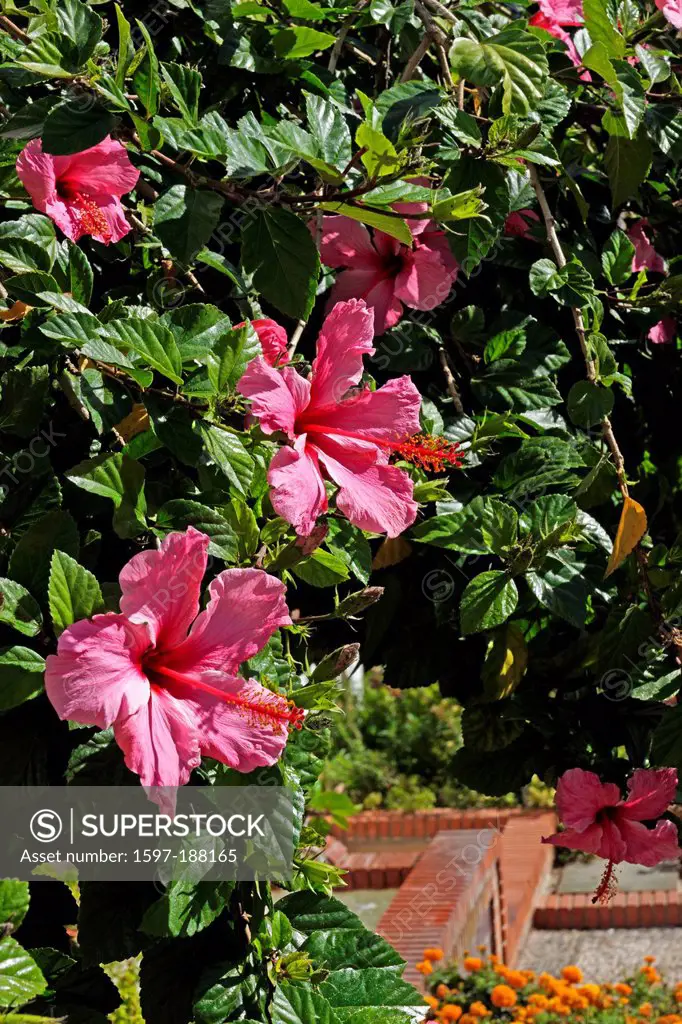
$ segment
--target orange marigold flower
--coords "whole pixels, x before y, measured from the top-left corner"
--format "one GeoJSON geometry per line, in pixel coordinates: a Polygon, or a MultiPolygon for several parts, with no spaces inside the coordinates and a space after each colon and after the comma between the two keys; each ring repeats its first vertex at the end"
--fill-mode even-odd
{"type": "Polygon", "coordinates": [[[463,1015],[462,1009],[458,1004],[444,1004],[440,1011],[440,1016],[443,1021],[452,1022],[458,1022],[463,1015]]]}
{"type": "Polygon", "coordinates": [[[424,1002],[432,1009],[438,1009],[440,1003],[439,999],[429,995],[424,997],[424,1002]]]}
{"type": "Polygon", "coordinates": [[[426,960],[420,962],[415,965],[417,971],[423,975],[427,976],[433,973],[433,966],[430,961],[426,960]]]}
{"type": "Polygon", "coordinates": [[[473,1001],[469,1007],[468,1012],[476,1018],[482,1018],[488,1016],[491,1012],[483,1002],[479,1001],[473,1001]]]}
{"type": "Polygon", "coordinates": [[[638,1011],[639,1015],[648,1018],[652,1016],[653,1012],[653,1008],[651,1002],[644,1002],[639,1006],[638,1011]]]}
{"type": "Polygon", "coordinates": [[[464,967],[467,971],[471,972],[475,972],[481,970],[483,966],[483,962],[480,958],[471,956],[467,956],[464,960],[464,967]]]}
{"type": "Polygon", "coordinates": [[[679,1024],[681,1019],[679,1015],[675,1014],[668,1014],[657,1017],[657,1024],[679,1024]]]}
{"type": "Polygon", "coordinates": [[[521,989],[525,987],[528,982],[526,972],[515,970],[506,970],[504,976],[507,983],[515,989],[521,989]]]}
{"type": "Polygon", "coordinates": [[[676,989],[674,993],[674,997],[676,1002],[678,1003],[682,1003],[682,989],[676,989]]]}
{"type": "Polygon", "coordinates": [[[528,1004],[539,1009],[546,1009],[548,1005],[548,999],[543,993],[533,993],[528,996],[528,1004]]]}
{"type": "Polygon", "coordinates": [[[651,964],[655,963],[656,959],[656,957],[651,955],[648,955],[643,958],[645,963],[650,964],[651,964]]]}
{"type": "Polygon", "coordinates": [[[469,1013],[465,1013],[460,1017],[459,1024],[478,1024],[477,1019],[469,1013]]]}
{"type": "Polygon", "coordinates": [[[450,990],[445,984],[441,983],[437,987],[435,991],[436,995],[442,1000],[447,998],[450,994],[450,990]]]}
{"type": "Polygon", "coordinates": [[[600,996],[601,990],[599,985],[592,983],[587,983],[582,985],[578,991],[587,998],[591,1003],[595,1003],[600,996]]]}
{"type": "Polygon", "coordinates": [[[617,983],[613,986],[615,991],[620,995],[625,996],[629,996],[632,992],[632,987],[625,983],[617,983]]]}
{"type": "Polygon", "coordinates": [[[517,995],[513,988],[505,984],[495,985],[490,995],[493,1005],[499,1008],[510,1007],[514,1006],[517,1002],[517,995]]]}
{"type": "Polygon", "coordinates": [[[443,959],[444,953],[440,947],[431,947],[423,950],[423,956],[425,961],[436,962],[443,959]]]}
{"type": "Polygon", "coordinates": [[[567,965],[561,969],[561,975],[564,980],[574,984],[580,983],[583,979],[583,972],[578,966],[574,965],[567,965]]]}

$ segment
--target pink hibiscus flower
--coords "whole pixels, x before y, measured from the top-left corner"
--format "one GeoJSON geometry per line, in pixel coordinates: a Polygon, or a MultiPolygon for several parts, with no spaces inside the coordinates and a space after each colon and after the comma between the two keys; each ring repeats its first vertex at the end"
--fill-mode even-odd
{"type": "Polygon", "coordinates": [[[237,388],[251,403],[251,411],[266,434],[283,433],[291,443],[277,451],[268,472],[273,508],[303,536],[311,535],[318,517],[329,508],[324,480],[332,480],[339,488],[335,503],[351,522],[362,529],[395,537],[414,522],[417,510],[409,474],[388,462],[394,453],[424,466],[441,469],[446,462],[457,464],[462,460],[457,446],[438,439],[418,436],[421,396],[408,375],[392,380],[375,391],[365,389],[354,391],[363,373],[363,355],[373,353],[373,311],[359,298],[336,304],[323,324],[309,381],[289,366],[278,372],[261,357],[251,361],[237,388]]]}
{"type": "Polygon", "coordinates": [[[655,0],[657,8],[662,11],[667,21],[677,29],[682,31],[682,0],[655,0]]]}
{"type": "MultiPolygon", "coordinates": [[[[412,245],[405,244],[379,230],[374,230],[372,236],[364,225],[342,215],[332,215],[323,217],[320,250],[322,261],[331,268],[343,268],[332,289],[328,309],[341,299],[362,298],[374,312],[375,334],[381,335],[400,320],[404,305],[421,310],[431,310],[446,300],[458,273],[458,264],[451,252],[445,233],[430,218],[408,221],[413,237],[412,245]]],[[[414,204],[394,204],[394,211],[408,214],[425,212],[428,208],[426,203],[414,204]]]]}
{"type": "Polygon", "coordinates": [[[647,336],[650,341],[655,344],[669,344],[675,339],[677,331],[677,322],[673,317],[669,316],[663,318],[651,327],[647,336]]]}
{"type": "Polygon", "coordinates": [[[111,726],[128,768],[139,775],[144,786],[174,787],[184,785],[205,754],[244,773],[276,762],[286,743],[290,726],[300,727],[302,712],[260,684],[237,676],[239,665],[257,653],[280,626],[290,624],[282,582],[258,569],[227,569],[210,583],[208,606],[199,613],[200,590],[207,563],[208,537],[191,527],[184,533],[169,534],[158,549],[137,553],[120,572],[121,613],[100,614],[67,627],[59,638],[57,654],[47,657],[46,692],[59,717],[104,729],[111,726]]]}
{"type": "Polygon", "coordinates": [[[131,229],[119,198],[135,188],[140,172],[130,163],[125,146],[109,137],[95,146],[82,152],[66,156],[56,156],[43,152],[41,139],[35,139],[29,142],[18,157],[16,165],[17,174],[31,197],[35,208],[49,216],[70,240],[76,242],[84,235],[90,235],[103,244],[120,241],[131,229]]]}
{"type": "MultiPolygon", "coordinates": [[[[530,19],[529,24],[543,29],[553,36],[564,42],[567,48],[569,58],[574,65],[578,67],[582,66],[582,60],[570,34],[564,30],[568,27],[577,27],[583,24],[583,13],[582,0],[539,0],[539,11],[530,19]]],[[[581,80],[591,81],[590,72],[586,70],[580,75],[581,80]]]]}
{"type": "Polygon", "coordinates": [[[638,272],[643,269],[648,269],[655,272],[666,273],[666,264],[664,259],[655,249],[645,231],[649,227],[647,219],[641,219],[628,230],[627,234],[635,249],[632,264],[632,272],[638,272]]]}
{"type": "MultiPolygon", "coordinates": [[[[287,350],[288,341],[285,329],[275,321],[271,319],[260,319],[249,321],[259,337],[264,358],[269,365],[273,366],[280,365],[289,361],[287,350]]],[[[245,326],[246,320],[236,325],[235,329],[245,326]]]]}
{"type": "Polygon", "coordinates": [[[539,222],[539,215],[530,209],[523,209],[510,213],[505,220],[504,229],[504,235],[520,237],[526,239],[532,238],[530,221],[535,222],[539,222]]]}
{"type": "Polygon", "coordinates": [[[622,862],[653,866],[665,860],[677,859],[682,856],[676,827],[671,820],[659,820],[652,830],[642,823],[660,818],[674,799],[677,786],[677,771],[673,768],[636,770],[627,782],[628,798],[623,800],[618,786],[613,783],[603,783],[595,773],[576,768],[564,772],[557,784],[556,806],[565,830],[541,841],[597,855],[609,861],[594,901],[608,899],[614,892],[613,868],[615,864],[622,862]]]}

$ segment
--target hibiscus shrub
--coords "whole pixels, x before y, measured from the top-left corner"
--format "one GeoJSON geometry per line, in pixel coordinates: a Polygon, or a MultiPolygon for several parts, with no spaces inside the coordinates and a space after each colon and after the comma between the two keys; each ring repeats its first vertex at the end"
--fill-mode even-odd
{"type": "Polygon", "coordinates": [[[682,152],[678,0],[554,0],[444,4],[438,0],[283,1],[162,0],[149,7],[129,0],[7,0],[0,15],[1,377],[0,784],[282,785],[294,797],[297,850],[289,894],[275,906],[265,886],[116,884],[0,883],[0,1009],[19,1020],[61,1017],[95,1024],[116,1007],[117,993],[97,965],[141,955],[141,1005],[147,1024],[419,1021],[421,997],[401,979],[401,958],[330,895],[339,875],[321,860],[327,811],[341,819],[346,805],[319,785],[341,673],[360,655],[397,689],[436,684],[463,706],[463,745],[448,762],[454,781],[494,798],[540,778],[559,789],[567,842],[608,858],[605,897],[620,859],[650,863],[679,853],[671,802],[682,752],[679,706],[680,474],[676,437],[680,403],[679,162],[682,152]]]}

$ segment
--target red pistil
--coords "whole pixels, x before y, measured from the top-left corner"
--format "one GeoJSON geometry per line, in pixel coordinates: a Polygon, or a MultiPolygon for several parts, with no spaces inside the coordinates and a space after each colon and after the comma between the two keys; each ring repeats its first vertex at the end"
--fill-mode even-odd
{"type": "Polygon", "coordinates": [[[592,899],[592,903],[606,904],[617,894],[617,879],[615,873],[615,861],[609,860],[598,886],[592,899]]]}
{"type": "Polygon", "coordinates": [[[154,665],[143,666],[152,680],[156,677],[163,677],[193,689],[199,690],[236,708],[253,725],[275,728],[284,724],[291,729],[301,730],[305,714],[304,709],[296,707],[293,701],[287,701],[283,696],[267,690],[257,697],[230,693],[195,678],[161,665],[154,665]]]}
{"type": "Polygon", "coordinates": [[[448,464],[459,469],[463,463],[464,455],[459,445],[442,437],[422,434],[418,434],[407,438],[392,447],[393,452],[403,459],[427,471],[436,472],[442,472],[448,464]]]}
{"type": "Polygon", "coordinates": [[[99,236],[107,243],[111,241],[112,234],[105,216],[94,200],[90,199],[78,191],[73,197],[73,203],[77,206],[79,213],[80,226],[85,234],[99,236]]]}

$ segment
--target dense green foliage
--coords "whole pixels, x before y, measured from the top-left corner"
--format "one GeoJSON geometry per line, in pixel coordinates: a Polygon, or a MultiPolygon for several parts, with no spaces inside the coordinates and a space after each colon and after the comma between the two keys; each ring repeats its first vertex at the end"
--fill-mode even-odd
{"type": "MultiPolygon", "coordinates": [[[[469,0],[448,7],[429,1],[163,0],[153,5],[75,0],[3,1],[0,22],[0,198],[2,504],[0,510],[0,785],[79,782],[136,784],[110,734],[60,723],[43,691],[44,662],[65,626],[118,604],[117,576],[130,557],[172,531],[195,526],[211,538],[212,571],[254,564],[285,580],[294,620],[245,669],[310,712],[265,780],[287,786],[294,795],[300,839],[290,893],[274,910],[270,892],[246,884],[157,892],[152,885],[82,884],[79,904],[59,882],[14,883],[0,882],[0,1005],[8,1024],[59,1017],[99,1024],[117,1007],[118,993],[97,965],[142,954],[141,1006],[147,1024],[309,1024],[410,1024],[424,1015],[418,994],[401,980],[401,958],[328,894],[336,874],[318,858],[326,827],[320,815],[304,825],[304,801],[334,809],[319,785],[348,644],[360,642],[364,665],[384,665],[386,683],[400,689],[436,684],[462,706],[462,746],[447,763],[453,782],[494,798],[578,765],[621,783],[634,765],[682,765],[681,709],[663,702],[679,691],[681,471],[678,431],[682,383],[679,340],[662,341],[652,328],[679,312],[681,64],[675,30],[649,0],[584,0],[584,24],[574,35],[590,80],[568,59],[564,42],[528,21],[535,5],[469,0]],[[409,219],[391,206],[398,202],[426,202],[461,266],[455,287],[424,312],[408,309],[365,364],[370,387],[409,372],[421,392],[423,430],[463,444],[465,465],[433,476],[411,466],[420,516],[405,536],[388,540],[365,534],[332,509],[324,530],[307,545],[272,511],[266,473],[279,441],[254,428],[235,385],[261,345],[245,319],[276,316],[298,342],[294,367],[310,364],[332,274],[321,265],[316,244],[318,213],[341,213],[410,244],[409,219]],[[28,140],[42,138],[44,152],[63,156],[94,146],[111,134],[124,145],[141,178],[124,201],[132,230],[117,244],[66,240],[48,217],[36,212],[14,169],[28,140]],[[666,268],[633,270],[631,230],[641,219],[666,268]],[[630,511],[612,574],[604,576],[628,490],[649,515],[630,511]],[[510,213],[534,210],[526,237],[504,233],[510,213]]],[[[194,777],[203,784],[234,782],[225,766],[205,761],[194,777]]]]}

